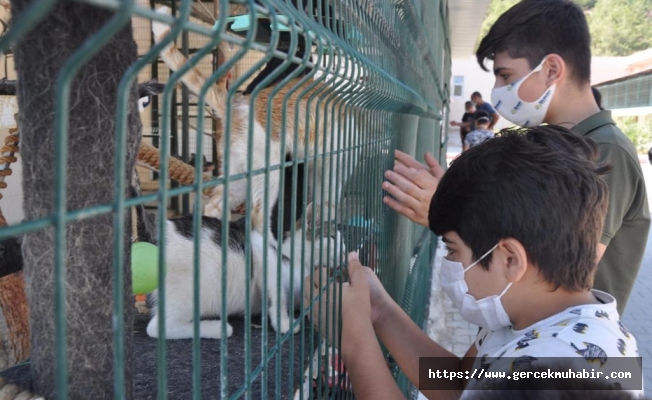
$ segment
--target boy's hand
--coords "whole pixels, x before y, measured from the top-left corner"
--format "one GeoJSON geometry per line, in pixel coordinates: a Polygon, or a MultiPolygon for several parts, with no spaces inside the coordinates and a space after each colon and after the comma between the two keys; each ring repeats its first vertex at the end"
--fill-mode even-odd
{"type": "MultiPolygon", "coordinates": [[[[344,329],[350,333],[355,330],[355,326],[360,323],[370,323],[374,325],[380,320],[384,309],[391,298],[382,285],[378,278],[371,269],[361,265],[356,252],[349,254],[348,265],[349,282],[342,284],[342,321],[344,329]]],[[[315,304],[312,313],[312,321],[316,328],[321,321],[322,336],[332,339],[333,327],[332,313],[339,311],[337,305],[339,284],[332,284],[329,290],[328,301],[326,301],[326,293],[322,294],[320,301],[315,304]],[[328,311],[328,318],[329,328],[326,332],[326,311],[328,311]],[[319,311],[321,308],[321,316],[319,311]]],[[[314,279],[307,278],[304,294],[304,304],[309,305],[312,301],[308,284],[312,284],[314,296],[321,290],[319,283],[319,277],[316,273],[314,279]]],[[[323,270],[322,284],[328,280],[328,270],[323,270]]]]}
{"type": "Polygon", "coordinates": [[[397,212],[405,216],[421,226],[428,227],[428,215],[430,203],[439,182],[445,171],[430,153],[426,153],[425,158],[427,166],[420,163],[407,154],[397,150],[395,154],[395,162],[394,171],[385,171],[385,177],[391,182],[384,182],[382,187],[395,198],[384,197],[384,203],[397,212]]]}

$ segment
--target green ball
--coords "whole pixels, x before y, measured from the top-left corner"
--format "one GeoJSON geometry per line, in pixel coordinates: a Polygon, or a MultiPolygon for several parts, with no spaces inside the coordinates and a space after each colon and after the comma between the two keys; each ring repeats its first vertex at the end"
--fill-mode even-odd
{"type": "Polygon", "coordinates": [[[148,294],[157,288],[158,284],[158,251],[157,246],[146,242],[136,242],[132,244],[131,253],[132,283],[132,289],[134,294],[148,294]]]}

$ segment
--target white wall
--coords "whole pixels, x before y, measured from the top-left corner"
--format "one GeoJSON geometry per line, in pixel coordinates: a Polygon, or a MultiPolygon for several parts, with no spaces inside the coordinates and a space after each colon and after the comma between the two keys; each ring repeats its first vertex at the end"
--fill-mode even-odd
{"type": "MultiPolygon", "coordinates": [[[[491,90],[494,85],[494,76],[492,72],[486,72],[482,70],[473,56],[468,57],[470,58],[452,60],[452,74],[450,86],[451,92],[450,121],[460,121],[464,112],[464,102],[470,101],[470,97],[473,92],[477,91],[481,93],[484,101],[491,103],[491,90]],[[457,97],[453,95],[455,76],[462,76],[464,79],[461,96],[457,97]]],[[[510,123],[501,117],[496,126],[496,131],[510,125],[510,123]]],[[[459,128],[448,125],[448,132],[458,134],[459,128]]],[[[487,65],[490,69],[492,65],[490,61],[487,65]]]]}

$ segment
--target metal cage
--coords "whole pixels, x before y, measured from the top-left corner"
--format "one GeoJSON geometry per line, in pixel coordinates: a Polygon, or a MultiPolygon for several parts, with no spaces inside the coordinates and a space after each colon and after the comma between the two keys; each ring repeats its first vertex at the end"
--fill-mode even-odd
{"type": "MultiPolygon", "coordinates": [[[[0,239],[48,229],[53,230],[52,252],[56,398],[74,397],[68,388],[78,366],[70,364],[69,314],[66,245],[77,239],[66,230],[76,222],[111,214],[113,238],[110,255],[98,250],[98,256],[112,258],[112,343],[106,343],[114,363],[111,398],[350,398],[352,391],[333,347],[329,347],[307,317],[314,303],[302,304],[289,315],[300,333],[273,331],[265,305],[258,318],[250,301],[251,275],[246,273],[246,302],[242,318],[221,318],[222,340],[212,341],[200,339],[200,240],[193,240],[192,261],[194,338],[178,345],[166,341],[166,254],[166,220],[172,215],[194,214],[191,238],[200,238],[207,191],[223,186],[222,210],[230,210],[230,192],[245,187],[243,256],[248,267],[255,263],[251,240],[254,230],[255,186],[264,181],[262,272],[267,276],[285,262],[301,267],[290,272],[310,276],[323,273],[315,265],[327,266],[333,275],[319,278],[334,286],[347,271],[341,257],[326,260],[309,245],[320,239],[317,227],[337,230],[342,238],[338,249],[327,249],[327,254],[359,250],[362,262],[375,270],[392,296],[421,327],[427,311],[434,235],[390,211],[382,204],[384,172],[393,166],[395,148],[421,158],[427,150],[445,163],[444,125],[448,117],[450,54],[447,0],[247,0],[199,3],[189,1],[79,0],[75,3],[110,10],[113,17],[92,36],[85,38],[59,73],[55,95],[54,202],[52,214],[0,229],[0,239]],[[140,59],[114,84],[118,85],[115,115],[115,150],[113,171],[114,201],[71,210],[66,200],[70,106],[76,99],[70,85],[78,70],[131,21],[140,59]],[[124,364],[144,351],[125,342],[132,327],[125,320],[125,309],[129,307],[129,250],[124,237],[131,224],[131,208],[147,205],[145,214],[155,216],[158,253],[158,339],[152,365],[138,359],[133,379],[124,364]],[[134,82],[154,78],[165,84],[165,90],[142,115],[142,141],[160,149],[160,169],[152,171],[137,167],[143,191],[140,196],[128,196],[129,176],[127,126],[134,82]],[[246,97],[253,111],[259,94],[266,89],[265,119],[250,112],[244,172],[232,171],[233,146],[220,148],[213,138],[220,134],[228,144],[239,131],[234,100],[272,61],[278,64],[246,97]],[[194,152],[194,183],[182,185],[170,179],[169,161],[172,156],[188,163],[194,152]],[[228,77],[224,117],[221,122],[211,117],[206,94],[228,77]],[[173,73],[159,58],[160,51],[173,41],[189,60],[173,73]],[[198,94],[182,84],[184,74],[198,69],[207,77],[198,94]],[[170,33],[157,45],[150,32],[153,20],[170,26],[170,33]],[[300,119],[314,124],[313,141],[302,138],[300,119]],[[228,42],[229,54],[219,63],[214,49],[228,42]],[[188,377],[182,390],[171,386],[177,372],[188,377]],[[189,361],[182,366],[169,360],[186,350],[189,361]],[[286,241],[292,250],[288,261],[279,250],[286,241]],[[172,8],[172,16],[154,11],[161,4],[172,8]],[[299,218],[312,203],[314,219],[299,218]],[[204,174],[203,156],[216,170],[204,174]],[[276,134],[282,154],[272,154],[276,134]],[[229,320],[235,325],[233,336],[227,337],[229,320]],[[264,144],[265,152],[256,154],[256,146],[264,144]],[[303,246],[297,253],[294,239],[303,246]],[[253,129],[257,122],[264,131],[253,129]]],[[[7,51],[58,6],[56,0],[35,0],[19,15],[8,34],[1,38],[0,47],[7,51]]],[[[229,247],[229,224],[221,224],[221,263],[225,266],[234,255],[229,247]]],[[[222,316],[227,314],[228,268],[220,276],[222,316]]],[[[406,395],[414,396],[415,389],[395,367],[395,376],[406,395]]],[[[329,321],[336,322],[341,310],[330,310],[329,321]]],[[[263,277],[262,298],[267,300],[268,282],[263,277]]],[[[292,306],[294,289],[291,276],[288,300],[292,306]]],[[[312,297],[327,295],[326,289],[312,297]]]]}

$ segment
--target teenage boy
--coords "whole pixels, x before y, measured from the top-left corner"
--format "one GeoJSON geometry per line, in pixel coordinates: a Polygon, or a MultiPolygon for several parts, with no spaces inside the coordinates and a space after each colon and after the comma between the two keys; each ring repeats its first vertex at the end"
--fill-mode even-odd
{"type": "MultiPolygon", "coordinates": [[[[524,127],[535,126],[544,123],[570,128],[577,136],[590,138],[598,144],[599,160],[611,164],[612,170],[603,177],[609,189],[608,210],[596,255],[600,261],[594,284],[595,288],[612,294],[618,300],[619,312],[623,312],[641,264],[647,241],[650,219],[644,179],[636,151],[632,143],[615,124],[609,110],[600,111],[590,87],[590,37],[585,15],[579,7],[569,0],[524,0],[502,14],[479,45],[476,56],[483,69],[486,58],[492,60],[496,80],[492,95],[492,102],[498,112],[511,122],[524,127]]],[[[429,177],[423,172],[417,175],[414,171],[428,169],[402,153],[397,153],[397,168],[385,174],[389,181],[382,186],[396,198],[386,198],[385,203],[414,221],[423,223],[426,212],[425,203],[434,191],[425,194],[424,188],[434,189],[442,173],[434,170],[432,157],[426,158],[433,175],[429,177]]]]}
{"type": "MultiPolygon", "coordinates": [[[[607,187],[598,175],[607,170],[593,163],[597,152],[595,144],[577,137],[562,127],[543,126],[522,132],[503,131],[496,137],[461,154],[444,175],[430,204],[429,225],[434,234],[442,235],[448,251],[441,268],[441,285],[466,320],[482,327],[477,339],[461,360],[430,339],[391,298],[373,272],[360,264],[355,253],[349,255],[349,282],[342,285],[342,331],[340,351],[358,399],[395,399],[402,398],[383,359],[377,336],[413,384],[419,385],[419,357],[443,357],[448,373],[478,370],[514,372],[519,369],[547,364],[541,357],[554,357],[559,360],[577,360],[580,368],[617,369],[618,357],[638,357],[635,337],[621,324],[615,299],[607,293],[591,289],[597,265],[595,255],[607,205],[607,187]]],[[[450,398],[458,397],[464,388],[482,388],[490,379],[458,380],[455,388],[447,387],[450,398]]],[[[316,306],[313,316],[321,315],[321,326],[326,326],[325,312],[316,306]]],[[[331,310],[337,305],[332,301],[320,305],[331,310]]],[[[443,394],[435,391],[423,393],[434,398],[443,394]]],[[[315,279],[312,286],[319,288],[319,279],[315,279]]],[[[336,299],[338,294],[332,292],[328,299],[336,299]]]]}

